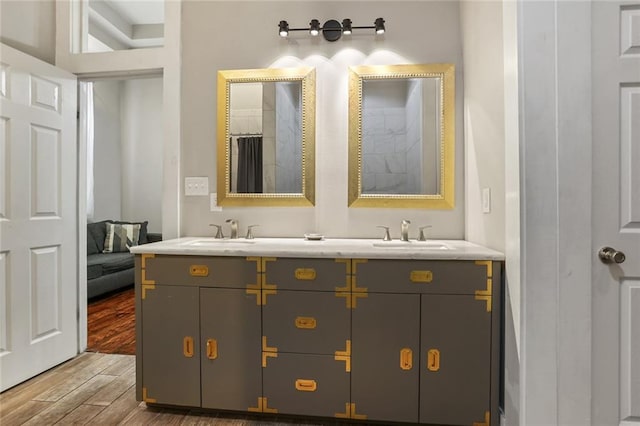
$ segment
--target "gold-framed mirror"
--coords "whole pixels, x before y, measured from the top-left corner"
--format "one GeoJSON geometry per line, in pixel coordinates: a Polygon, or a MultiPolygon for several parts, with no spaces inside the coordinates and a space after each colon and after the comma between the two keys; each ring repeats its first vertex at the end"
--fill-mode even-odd
{"type": "Polygon", "coordinates": [[[296,68],[227,70],[218,70],[217,177],[218,206],[312,206],[315,202],[315,69],[310,66],[296,68]]]}
{"type": "Polygon", "coordinates": [[[455,127],[455,70],[453,64],[406,64],[408,65],[352,66],[349,71],[349,174],[348,202],[350,207],[415,208],[444,209],[454,209],[455,127]]]}

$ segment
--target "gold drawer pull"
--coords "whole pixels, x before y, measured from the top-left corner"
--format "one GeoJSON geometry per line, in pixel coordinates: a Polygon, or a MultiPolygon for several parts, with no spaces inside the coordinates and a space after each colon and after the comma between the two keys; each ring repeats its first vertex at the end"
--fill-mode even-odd
{"type": "Polygon", "coordinates": [[[299,280],[309,280],[307,281],[315,280],[316,276],[316,272],[314,268],[299,268],[295,270],[295,278],[299,280]]]}
{"type": "Polygon", "coordinates": [[[315,329],[317,325],[317,322],[315,318],[311,317],[297,317],[295,320],[295,326],[300,329],[315,329]]]}
{"type": "Polygon", "coordinates": [[[427,369],[434,372],[439,370],[440,368],[440,354],[439,350],[435,349],[429,349],[427,355],[427,369]]]}
{"type": "Polygon", "coordinates": [[[213,360],[217,359],[218,355],[218,349],[217,340],[215,339],[208,339],[206,343],[207,355],[209,359],[213,360]]]}
{"type": "Polygon", "coordinates": [[[412,350],[408,348],[404,348],[400,350],[400,368],[403,370],[412,370],[413,358],[412,350]]]}
{"type": "Polygon", "coordinates": [[[295,388],[299,391],[310,392],[314,392],[317,388],[317,384],[315,380],[305,379],[297,379],[295,383],[295,388]]]}
{"type": "Polygon", "coordinates": [[[205,277],[209,275],[209,270],[208,266],[204,265],[191,265],[190,268],[190,275],[193,276],[201,277],[205,277]]]}
{"type": "Polygon", "coordinates": [[[415,283],[428,283],[432,282],[433,278],[433,274],[432,271],[426,270],[415,270],[410,272],[410,280],[415,283]]]}
{"type": "Polygon", "coordinates": [[[193,338],[189,336],[185,336],[183,340],[183,352],[184,356],[189,358],[193,357],[194,353],[194,345],[193,338]]]}

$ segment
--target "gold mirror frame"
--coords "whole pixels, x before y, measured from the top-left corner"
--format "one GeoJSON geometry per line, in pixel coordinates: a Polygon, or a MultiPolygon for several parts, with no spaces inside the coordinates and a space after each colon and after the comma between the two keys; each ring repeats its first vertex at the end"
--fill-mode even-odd
{"type": "Polygon", "coordinates": [[[455,151],[455,73],[454,64],[435,64],[388,65],[382,66],[351,66],[349,74],[349,138],[348,203],[350,207],[407,208],[454,209],[455,151]],[[440,185],[438,194],[421,195],[409,194],[362,194],[362,124],[363,82],[367,80],[386,79],[408,79],[412,78],[440,78],[442,83],[440,87],[440,123],[441,127],[440,140],[441,145],[440,162],[440,185]]]}
{"type": "Polygon", "coordinates": [[[217,108],[218,112],[217,131],[217,180],[218,206],[313,206],[315,202],[315,69],[311,67],[300,67],[298,68],[266,69],[218,70],[218,91],[217,108]],[[230,94],[232,83],[287,82],[300,81],[302,92],[302,187],[300,193],[237,193],[231,192],[230,171],[231,166],[228,140],[230,135],[230,94]]]}

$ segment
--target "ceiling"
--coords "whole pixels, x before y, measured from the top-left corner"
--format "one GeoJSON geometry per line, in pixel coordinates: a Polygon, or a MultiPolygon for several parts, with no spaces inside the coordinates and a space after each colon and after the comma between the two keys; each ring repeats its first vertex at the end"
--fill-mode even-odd
{"type": "Polygon", "coordinates": [[[156,24],[164,22],[164,0],[104,0],[111,8],[117,12],[124,18],[132,24],[156,24]]]}
{"type": "Polygon", "coordinates": [[[164,0],[89,0],[89,8],[88,12],[89,22],[89,35],[96,40],[108,50],[123,50],[137,48],[163,46],[164,22],[164,0]]]}

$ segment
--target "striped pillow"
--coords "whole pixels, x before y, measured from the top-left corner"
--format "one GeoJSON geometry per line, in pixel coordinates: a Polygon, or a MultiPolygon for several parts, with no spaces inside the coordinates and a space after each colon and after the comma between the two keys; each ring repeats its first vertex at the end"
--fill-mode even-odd
{"type": "Polygon", "coordinates": [[[138,245],[138,242],[140,230],[140,224],[122,224],[106,223],[106,236],[104,246],[103,253],[124,252],[129,252],[129,247],[138,245]]]}

